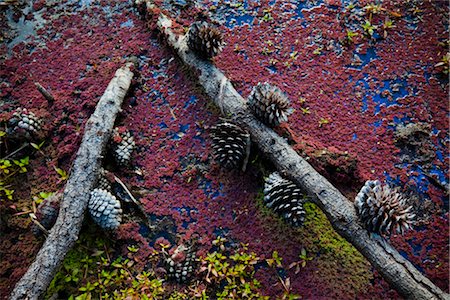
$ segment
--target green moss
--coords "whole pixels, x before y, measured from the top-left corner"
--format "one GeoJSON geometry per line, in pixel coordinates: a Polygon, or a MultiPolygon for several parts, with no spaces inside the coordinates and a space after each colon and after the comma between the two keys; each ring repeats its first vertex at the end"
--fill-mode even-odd
{"type": "MultiPolygon", "coordinates": [[[[299,254],[300,260],[291,264],[298,269],[308,260],[313,260],[322,280],[327,281],[326,285],[339,290],[348,290],[355,294],[360,290],[365,288],[373,277],[370,264],[366,260],[351,244],[335,232],[324,213],[313,203],[308,202],[303,205],[306,212],[305,222],[303,226],[295,230],[294,238],[305,248],[301,249],[308,252],[308,259],[299,254]]],[[[256,197],[257,204],[262,218],[272,218],[271,222],[263,222],[269,231],[276,235],[284,235],[288,232],[292,232],[294,230],[269,209],[265,206],[262,191],[256,197]]]]}
{"type": "Polygon", "coordinates": [[[348,242],[336,233],[328,220],[322,211],[314,203],[306,203],[304,206],[306,213],[306,218],[304,226],[307,231],[305,238],[310,241],[309,250],[315,252],[319,255],[319,263],[323,265],[323,269],[328,271],[329,276],[335,276],[342,277],[345,273],[345,279],[346,283],[339,281],[338,284],[346,284],[356,292],[370,283],[373,276],[370,270],[370,265],[362,255],[348,242]]]}

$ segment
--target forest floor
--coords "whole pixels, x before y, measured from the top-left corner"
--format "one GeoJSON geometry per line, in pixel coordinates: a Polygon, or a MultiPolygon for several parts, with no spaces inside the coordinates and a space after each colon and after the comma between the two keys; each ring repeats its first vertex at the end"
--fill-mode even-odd
{"type": "MultiPolygon", "coordinates": [[[[213,299],[234,289],[236,294],[266,295],[274,298],[289,294],[315,299],[398,298],[397,294],[353,247],[334,232],[326,218],[315,205],[308,203],[305,225],[293,229],[263,206],[262,193],[264,180],[275,168],[253,147],[247,172],[223,170],[213,159],[209,131],[219,120],[219,113],[155,30],[155,25],[141,17],[130,1],[71,0],[63,3],[51,0],[0,6],[0,122],[6,123],[17,107],[27,108],[45,120],[46,136],[36,142],[38,150],[30,146],[16,154],[15,159],[30,157],[25,171],[8,178],[14,196],[10,200],[0,191],[0,297],[5,298],[24,273],[44,240],[32,234],[29,213],[48,194],[62,189],[81,141],[84,126],[115,71],[130,57],[137,57],[139,67],[117,123],[133,132],[137,147],[130,166],[118,169],[106,155],[105,166],[123,180],[143,206],[147,216],[142,216],[130,205],[126,205],[124,222],[115,233],[104,233],[87,218],[80,240],[51,285],[48,295],[92,297],[125,289],[129,295],[145,290],[144,277],[150,278],[154,298],[199,297],[203,291],[213,299]],[[164,252],[173,251],[180,244],[189,245],[199,261],[187,284],[165,280],[164,252]],[[246,271],[216,276],[205,268],[210,261],[223,265],[224,261],[244,266],[246,271]],[[56,98],[52,108],[35,86],[38,81],[56,98]],[[148,227],[141,217],[148,218],[153,228],[148,227]],[[232,287],[226,279],[230,277],[237,286],[232,287]],[[240,286],[243,279],[250,287],[240,286]]],[[[245,99],[258,82],[269,82],[278,86],[287,94],[295,111],[286,123],[275,130],[349,198],[353,199],[366,180],[381,180],[407,194],[417,214],[416,227],[402,236],[392,235],[388,241],[433,282],[445,291],[449,291],[448,152],[449,142],[448,9],[446,1],[382,1],[377,5],[371,1],[325,0],[291,1],[205,1],[198,3],[175,1],[155,1],[170,13],[172,18],[187,29],[192,22],[206,16],[220,27],[227,45],[214,61],[245,99]]],[[[0,144],[0,159],[21,146],[4,136],[0,144]]]]}

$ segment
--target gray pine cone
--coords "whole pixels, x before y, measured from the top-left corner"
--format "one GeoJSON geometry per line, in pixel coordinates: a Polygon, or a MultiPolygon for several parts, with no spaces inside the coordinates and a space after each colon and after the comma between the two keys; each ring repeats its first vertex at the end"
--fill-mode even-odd
{"type": "Polygon", "coordinates": [[[289,115],[294,111],[290,106],[290,102],[286,95],[277,87],[266,82],[264,83],[258,83],[253,89],[248,98],[248,105],[258,119],[270,126],[278,126],[280,123],[287,122],[289,115]]]}
{"type": "MultiPolygon", "coordinates": [[[[45,199],[38,205],[36,213],[36,219],[45,229],[50,230],[55,223],[59,213],[60,201],[63,193],[57,193],[52,195],[45,199]]],[[[37,225],[33,223],[32,231],[35,236],[41,236],[42,232],[41,228],[37,225]]]]}
{"type": "Polygon", "coordinates": [[[221,32],[215,27],[205,22],[195,22],[191,25],[187,35],[187,44],[190,49],[200,57],[206,59],[210,59],[218,54],[222,51],[225,44],[221,32]]]}
{"type": "Polygon", "coordinates": [[[23,138],[29,139],[34,136],[40,133],[42,129],[43,121],[42,119],[37,117],[33,112],[25,108],[19,107],[14,112],[12,116],[8,121],[9,133],[12,137],[20,138],[25,137],[23,138]]]}
{"type": "Polygon", "coordinates": [[[223,122],[211,128],[212,144],[216,160],[224,167],[230,169],[238,168],[242,166],[242,169],[245,170],[246,161],[248,157],[250,145],[250,136],[247,132],[236,125],[228,122],[223,122]]]}
{"type": "Polygon", "coordinates": [[[108,191],[112,191],[112,186],[109,180],[107,179],[106,174],[106,170],[102,169],[100,172],[97,183],[97,187],[98,189],[102,189],[108,191]]]}
{"type": "Polygon", "coordinates": [[[188,247],[183,245],[179,245],[174,251],[172,255],[166,259],[165,263],[169,278],[173,279],[180,283],[184,283],[188,281],[191,277],[193,273],[195,265],[195,261],[196,257],[193,247],[188,247]]]}
{"type": "Polygon", "coordinates": [[[294,183],[289,180],[283,178],[276,172],[274,172],[266,179],[264,189],[264,200],[267,206],[293,226],[298,227],[302,225],[305,219],[306,214],[302,204],[303,200],[303,193],[294,183]]]}
{"type": "Polygon", "coordinates": [[[133,150],[135,149],[135,144],[134,139],[131,132],[122,127],[120,128],[114,128],[111,140],[111,148],[113,156],[117,164],[121,166],[125,166],[129,164],[133,150]]]}
{"type": "Polygon", "coordinates": [[[355,199],[355,206],[358,214],[361,220],[368,231],[380,234],[390,234],[394,231],[400,234],[402,234],[412,226],[415,216],[412,212],[412,206],[407,206],[406,200],[401,194],[387,186],[382,186],[379,180],[373,181],[367,181],[358,194],[355,199]]]}
{"type": "Polygon", "coordinates": [[[120,201],[108,191],[102,189],[96,188],[90,194],[90,199],[88,203],[88,209],[90,214],[92,218],[98,225],[104,229],[109,230],[113,230],[118,228],[122,220],[122,211],[120,201]]]}

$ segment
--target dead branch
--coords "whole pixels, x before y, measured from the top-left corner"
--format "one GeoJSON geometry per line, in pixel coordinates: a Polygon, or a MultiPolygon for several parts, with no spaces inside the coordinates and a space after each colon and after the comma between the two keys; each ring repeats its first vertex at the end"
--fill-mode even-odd
{"type": "MultiPolygon", "coordinates": [[[[197,58],[187,47],[184,37],[176,35],[172,30],[172,21],[161,13],[158,17],[157,27],[163,33],[168,43],[177,53],[181,60],[200,74],[198,80],[208,95],[222,111],[225,116],[231,116],[232,120],[240,125],[250,132],[252,141],[256,143],[261,151],[270,159],[281,173],[296,183],[311,196],[313,201],[322,209],[338,234],[354,245],[381,274],[387,282],[403,296],[408,299],[450,299],[450,296],[436,286],[382,238],[377,238],[368,234],[359,221],[352,202],[344,196],[306,161],[295,152],[280,136],[257,120],[251,113],[247,107],[244,100],[234,88],[225,75],[210,62],[197,58]]],[[[151,2],[145,3],[147,11],[151,14],[154,6],[151,2]]]]}
{"type": "Polygon", "coordinates": [[[128,63],[123,67],[117,70],[97,105],[96,109],[86,124],[84,136],[72,168],[71,174],[64,191],[58,218],[44,244],[38,253],[35,260],[24,275],[16,285],[9,299],[36,299],[44,293],[65,256],[78,238],[88,201],[90,191],[93,187],[101,167],[103,153],[115,121],[116,115],[120,111],[121,105],[129,87],[133,76],[131,69],[133,63],[128,63]]]}
{"type": "Polygon", "coordinates": [[[55,99],[52,94],[45,89],[39,82],[35,82],[35,85],[38,90],[44,97],[47,100],[49,108],[51,106],[52,106],[55,100],[55,99]]]}

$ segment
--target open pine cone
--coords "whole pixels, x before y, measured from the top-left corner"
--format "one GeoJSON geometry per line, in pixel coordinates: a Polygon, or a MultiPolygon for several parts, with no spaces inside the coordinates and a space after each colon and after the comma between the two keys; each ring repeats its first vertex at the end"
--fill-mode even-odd
{"type": "Polygon", "coordinates": [[[290,102],[286,95],[277,87],[267,83],[258,83],[253,89],[248,98],[248,105],[258,119],[270,126],[278,126],[280,123],[287,122],[289,115],[294,111],[290,106],[290,102]]]}
{"type": "Polygon", "coordinates": [[[216,160],[224,167],[230,169],[242,167],[245,171],[245,166],[248,155],[250,144],[250,136],[247,132],[236,125],[228,122],[223,122],[211,128],[211,134],[213,141],[212,145],[215,155],[216,160]]]}
{"type": "Polygon", "coordinates": [[[376,181],[367,181],[358,194],[355,199],[355,206],[358,214],[362,222],[368,231],[380,234],[389,234],[395,231],[400,234],[411,228],[415,216],[412,212],[412,206],[407,206],[406,200],[401,194],[387,186],[382,186],[378,180],[376,181]]]}
{"type": "Polygon", "coordinates": [[[187,35],[187,43],[188,47],[200,57],[206,59],[210,59],[215,56],[222,51],[225,44],[221,32],[215,27],[205,22],[195,22],[191,25],[187,35]]]}
{"type": "Polygon", "coordinates": [[[303,194],[299,188],[291,181],[283,178],[276,172],[274,172],[266,179],[264,189],[264,200],[267,206],[292,225],[297,227],[302,225],[305,219],[306,214],[302,204],[303,200],[303,194]]]}

